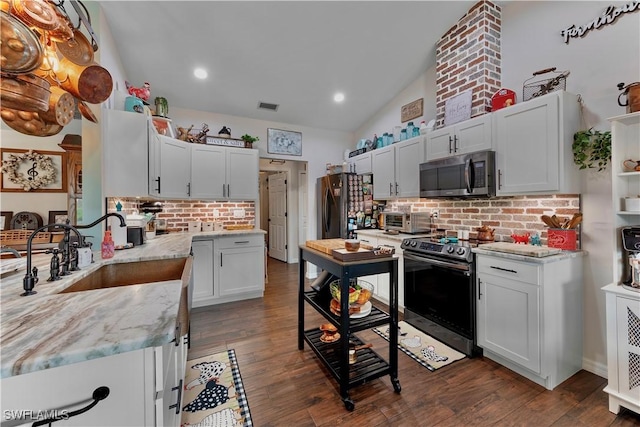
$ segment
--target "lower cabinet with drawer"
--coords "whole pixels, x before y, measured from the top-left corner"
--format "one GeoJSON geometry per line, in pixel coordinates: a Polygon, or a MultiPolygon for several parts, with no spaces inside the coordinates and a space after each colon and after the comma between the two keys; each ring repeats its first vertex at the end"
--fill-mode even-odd
{"type": "Polygon", "coordinates": [[[193,270],[194,280],[193,306],[198,307],[260,297],[264,296],[265,272],[264,249],[264,234],[255,234],[236,234],[227,236],[211,235],[198,236],[192,243],[192,248],[194,255],[194,266],[193,270]]]}
{"type": "Polygon", "coordinates": [[[533,258],[529,261],[518,255],[516,260],[484,253],[476,253],[477,267],[477,341],[485,356],[551,390],[582,368],[582,330],[583,318],[582,309],[583,291],[582,254],[562,255],[546,258],[533,258]]]}

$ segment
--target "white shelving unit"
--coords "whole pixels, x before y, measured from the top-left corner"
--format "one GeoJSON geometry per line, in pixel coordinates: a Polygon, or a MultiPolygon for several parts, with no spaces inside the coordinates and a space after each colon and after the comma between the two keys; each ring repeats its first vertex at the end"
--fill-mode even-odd
{"type": "Polygon", "coordinates": [[[623,167],[623,161],[629,159],[640,160],[640,112],[610,118],[612,135],[612,197],[614,217],[613,221],[616,245],[613,254],[613,282],[603,288],[606,294],[607,363],[608,367],[608,386],[603,390],[609,394],[609,410],[617,414],[622,406],[640,414],[640,293],[622,287],[621,282],[628,267],[620,231],[622,227],[640,225],[640,212],[623,211],[625,197],[635,197],[640,194],[640,172],[628,172],[623,167]]]}

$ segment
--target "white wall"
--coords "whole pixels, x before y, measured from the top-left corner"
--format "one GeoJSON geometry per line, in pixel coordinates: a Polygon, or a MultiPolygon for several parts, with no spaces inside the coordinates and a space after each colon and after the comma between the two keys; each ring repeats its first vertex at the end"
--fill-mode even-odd
{"type": "MultiPolygon", "coordinates": [[[[612,3],[587,1],[571,2],[514,1],[500,3],[502,7],[502,86],[514,90],[521,102],[523,82],[532,76],[533,71],[556,66],[558,71],[570,70],[566,91],[582,95],[585,104],[586,125],[606,131],[610,128],[606,118],[626,113],[624,108],[617,105],[618,92],[616,85],[620,82],[630,83],[640,79],[640,12],[629,13],[619,17],[614,24],[589,32],[585,37],[571,40],[569,44],[565,44],[560,32],[572,24],[584,25],[600,15],[612,3]]],[[[611,190],[611,170],[618,166],[614,165],[605,172],[582,172],[582,199],[584,216],[583,229],[583,247],[588,253],[588,260],[585,264],[584,305],[584,368],[606,378],[605,296],[600,288],[611,281],[613,241],[613,233],[611,190]]],[[[401,106],[423,96],[426,121],[435,116],[435,67],[428,70],[359,129],[355,133],[356,139],[371,137],[375,133],[379,134],[398,124],[401,106]]],[[[623,5],[629,2],[615,2],[614,5],[623,5]]]]}
{"type": "MultiPolygon", "coordinates": [[[[555,66],[558,71],[568,70],[572,72],[567,79],[567,92],[583,95],[586,111],[586,127],[592,126],[602,130],[610,130],[606,118],[626,113],[617,103],[618,94],[617,83],[638,81],[640,77],[640,12],[628,13],[619,17],[614,23],[589,32],[584,37],[571,39],[569,44],[565,44],[560,32],[572,24],[578,26],[585,25],[600,15],[610,5],[623,5],[630,2],[568,2],[557,1],[553,2],[510,2],[503,7],[502,20],[502,85],[515,91],[521,100],[523,82],[537,70],[555,66]]],[[[582,197],[584,215],[583,230],[583,247],[589,254],[585,264],[584,311],[584,368],[606,377],[605,295],[600,288],[611,282],[613,238],[611,187],[611,170],[617,171],[618,165],[611,165],[606,172],[583,172],[582,197]]]]}

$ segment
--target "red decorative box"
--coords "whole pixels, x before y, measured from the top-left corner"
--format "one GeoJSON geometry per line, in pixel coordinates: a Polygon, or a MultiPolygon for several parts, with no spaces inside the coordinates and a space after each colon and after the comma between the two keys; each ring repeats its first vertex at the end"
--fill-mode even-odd
{"type": "Polygon", "coordinates": [[[548,229],[547,242],[548,247],[561,249],[573,251],[577,250],[577,236],[576,229],[557,229],[551,228],[548,229]]]}
{"type": "Polygon", "coordinates": [[[516,93],[511,90],[503,88],[497,91],[492,97],[491,101],[491,105],[492,111],[496,111],[502,108],[507,107],[516,103],[516,93]]]}

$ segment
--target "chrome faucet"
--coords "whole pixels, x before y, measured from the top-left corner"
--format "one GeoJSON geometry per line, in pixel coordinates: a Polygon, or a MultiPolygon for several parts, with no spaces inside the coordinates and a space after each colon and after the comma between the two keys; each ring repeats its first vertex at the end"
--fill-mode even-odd
{"type": "Polygon", "coordinates": [[[114,213],[107,213],[92,223],[87,225],[79,225],[73,226],[68,223],[60,224],[48,224],[37,229],[29,236],[27,243],[27,269],[26,274],[23,280],[23,287],[25,292],[20,295],[23,296],[31,295],[36,293],[33,289],[38,281],[37,273],[38,271],[36,267],[31,268],[32,244],[32,239],[37,233],[54,225],[65,229],[65,235],[63,239],[63,257],[60,275],[70,274],[70,266],[74,265],[73,269],[77,270],[77,250],[75,251],[75,260],[72,251],[70,241],[70,231],[74,231],[77,235],[79,244],[83,244],[83,237],[77,229],[86,229],[94,226],[112,216],[119,218],[120,222],[120,227],[126,227],[125,219],[120,214],[114,213]]]}

